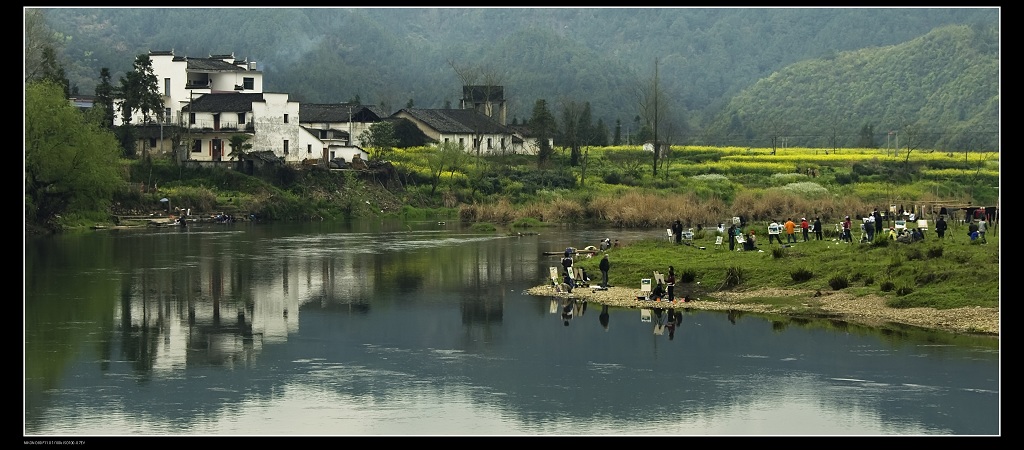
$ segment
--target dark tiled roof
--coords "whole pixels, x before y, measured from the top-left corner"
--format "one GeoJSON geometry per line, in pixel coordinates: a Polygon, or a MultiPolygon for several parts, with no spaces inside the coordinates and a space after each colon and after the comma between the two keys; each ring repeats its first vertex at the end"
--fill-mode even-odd
{"type": "Polygon", "coordinates": [[[197,58],[187,57],[187,70],[216,71],[247,71],[246,67],[237,66],[219,59],[207,58],[197,58]]]}
{"type": "Polygon", "coordinates": [[[181,109],[187,112],[246,112],[252,110],[252,103],[256,101],[263,101],[263,93],[212,93],[206,94],[192,100],[191,105],[187,105],[181,109]]]}
{"type": "Polygon", "coordinates": [[[411,116],[423,122],[432,128],[442,133],[455,133],[459,134],[476,133],[510,133],[509,129],[487,116],[472,109],[423,109],[409,108],[403,110],[411,116]]]}
{"type": "Polygon", "coordinates": [[[344,103],[332,104],[322,104],[300,103],[299,108],[300,123],[347,123],[349,120],[349,113],[351,112],[353,122],[361,122],[368,123],[380,121],[383,116],[379,113],[380,108],[372,105],[349,105],[344,103]]]}

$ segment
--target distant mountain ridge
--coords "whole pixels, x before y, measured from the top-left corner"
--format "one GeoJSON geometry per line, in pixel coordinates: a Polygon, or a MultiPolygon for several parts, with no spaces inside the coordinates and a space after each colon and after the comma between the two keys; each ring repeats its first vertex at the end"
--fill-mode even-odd
{"type": "Polygon", "coordinates": [[[298,101],[325,103],[357,99],[395,111],[409,105],[432,109],[458,103],[462,82],[452,65],[494,74],[505,88],[511,119],[526,120],[536,99],[546,99],[558,117],[562,101],[591,102],[594,116],[613,131],[617,123],[636,132],[638,113],[636,87],[652,77],[657,58],[660,85],[673,100],[667,120],[679,124],[681,141],[764,146],[773,132],[763,127],[764,106],[773,102],[799,125],[801,134],[822,136],[820,120],[846,110],[843,135],[866,123],[882,131],[897,119],[929,129],[971,129],[974,137],[935,137],[941,145],[982,146],[998,112],[998,59],[999,8],[352,8],[52,8],[46,11],[49,25],[64,36],[67,75],[82,93],[92,94],[101,67],[110,67],[115,80],[131,65],[134,55],[152,50],[172,50],[183,56],[231,53],[257,62],[266,75],[266,91],[288,92],[298,101]],[[966,29],[919,44],[918,52],[893,56],[888,46],[906,45],[951,24],[966,29]],[[921,89],[868,89],[872,85],[900,84],[903,78],[921,89]],[[823,102],[831,82],[834,100],[823,102]],[[848,70],[829,72],[839,62],[848,70]],[[898,93],[906,97],[885,97],[881,92],[898,93]],[[888,64],[871,63],[874,58],[884,59],[888,64]],[[952,52],[957,59],[939,58],[952,52]],[[865,60],[856,65],[855,53],[865,60]]]}

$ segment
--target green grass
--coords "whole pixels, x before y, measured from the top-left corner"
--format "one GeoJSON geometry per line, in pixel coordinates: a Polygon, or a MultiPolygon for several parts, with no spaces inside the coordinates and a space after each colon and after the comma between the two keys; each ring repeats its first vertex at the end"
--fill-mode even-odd
{"type": "MultiPolygon", "coordinates": [[[[632,242],[610,251],[610,283],[617,286],[639,286],[641,278],[650,278],[653,271],[667,272],[670,265],[679,273],[693,271],[702,289],[711,297],[720,289],[746,290],[764,288],[834,291],[830,281],[836,277],[843,277],[849,282],[840,291],[859,296],[871,294],[883,296],[891,307],[932,307],[941,309],[970,306],[999,307],[999,230],[989,230],[987,246],[971,243],[960,231],[961,226],[948,232],[945,240],[939,240],[932,231],[923,242],[907,244],[893,242],[889,245],[847,244],[829,240],[801,242],[784,249],[774,244],[775,253],[781,252],[782,256],[773,255],[773,247],[760,242],[761,252],[729,251],[727,244],[721,249],[715,249],[713,233],[696,239],[693,246],[669,244],[659,237],[654,238],[632,242]],[[739,283],[729,287],[729,275],[739,273],[739,283]],[[892,289],[885,291],[886,281],[891,281],[892,289]]],[[[786,305],[796,298],[748,299],[752,302],[786,305]]],[[[597,274],[598,261],[581,260],[578,264],[597,274]]]]}

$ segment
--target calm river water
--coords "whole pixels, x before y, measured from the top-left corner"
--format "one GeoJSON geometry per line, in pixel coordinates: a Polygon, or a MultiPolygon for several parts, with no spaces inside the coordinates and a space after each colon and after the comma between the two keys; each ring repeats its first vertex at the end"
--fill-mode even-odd
{"type": "Polygon", "coordinates": [[[659,231],[586,230],[540,230],[537,235],[508,236],[466,231],[453,223],[350,223],[197,225],[186,229],[108,230],[25,240],[24,435],[29,437],[160,436],[541,435],[1000,435],[1000,361],[998,340],[919,331],[881,332],[852,325],[780,322],[778,318],[727,312],[661,311],[646,322],[640,310],[571,304],[572,319],[563,318],[560,300],[529,296],[522,291],[543,281],[556,259],[541,252],[598,243],[604,236],[627,241],[660,235],[659,231]],[[672,333],[661,327],[673,316],[682,319],[672,333]]]}

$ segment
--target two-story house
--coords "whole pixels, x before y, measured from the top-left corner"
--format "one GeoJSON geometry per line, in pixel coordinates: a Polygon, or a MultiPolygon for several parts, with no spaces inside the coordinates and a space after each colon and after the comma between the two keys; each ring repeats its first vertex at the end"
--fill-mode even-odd
{"type": "MultiPolygon", "coordinates": [[[[232,55],[211,55],[205,58],[177,56],[172,51],[152,51],[148,54],[163,102],[162,121],[152,116],[147,123],[139,111],[133,112],[132,123],[136,126],[138,139],[137,148],[144,152],[157,153],[171,152],[174,147],[170,138],[175,134],[166,127],[184,126],[182,109],[197,98],[206,94],[221,93],[263,93],[263,73],[257,70],[256,62],[239,59],[232,55]]],[[[115,112],[114,125],[122,125],[124,121],[120,114],[120,99],[114,99],[115,112]]]]}
{"type": "Polygon", "coordinates": [[[299,103],[288,99],[288,94],[278,93],[212,93],[200,96],[182,108],[184,120],[183,129],[185,140],[190,143],[188,155],[182,159],[197,161],[223,161],[234,159],[232,153],[235,149],[230,148],[231,137],[236,134],[244,134],[250,136],[246,143],[251,145],[251,152],[271,152],[286,163],[297,164],[310,159],[322,159],[324,144],[318,137],[299,125],[299,103]]]}

